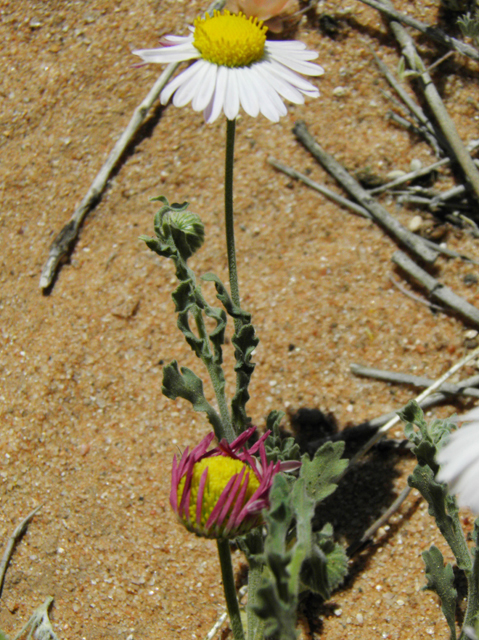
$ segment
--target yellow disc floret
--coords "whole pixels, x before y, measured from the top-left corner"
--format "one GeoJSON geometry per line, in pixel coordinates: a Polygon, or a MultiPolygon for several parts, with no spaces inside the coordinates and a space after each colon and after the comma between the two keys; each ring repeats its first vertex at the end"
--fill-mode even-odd
{"type": "Polygon", "coordinates": [[[220,66],[235,67],[244,67],[258,61],[263,57],[266,38],[267,27],[263,26],[263,23],[256,18],[248,18],[241,13],[237,15],[226,11],[222,14],[215,10],[213,18],[205,13],[205,18],[197,17],[194,22],[194,37],[193,44],[205,60],[220,66]]]}
{"type": "MultiPolygon", "coordinates": [[[[248,485],[244,500],[244,504],[248,501],[259,487],[259,482],[253,470],[246,464],[238,460],[225,456],[217,456],[203,459],[194,465],[191,484],[190,517],[192,523],[196,523],[196,510],[200,479],[207,466],[208,472],[203,495],[201,518],[200,526],[205,526],[225,487],[233,476],[240,473],[245,468],[242,484],[228,513],[228,516],[232,510],[241,488],[245,483],[245,478],[249,472],[248,485]]],[[[178,499],[181,499],[185,482],[185,476],[180,481],[178,488],[178,499]]]]}

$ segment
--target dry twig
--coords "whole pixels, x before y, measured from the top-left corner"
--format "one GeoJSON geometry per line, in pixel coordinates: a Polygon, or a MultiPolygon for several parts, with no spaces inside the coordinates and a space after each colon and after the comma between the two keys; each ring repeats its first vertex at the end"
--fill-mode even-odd
{"type": "Polygon", "coordinates": [[[403,23],[416,29],[422,33],[428,36],[432,39],[446,46],[451,47],[460,53],[474,60],[479,60],[479,55],[478,51],[469,45],[446,34],[437,28],[426,25],[412,17],[402,13],[394,9],[390,2],[381,2],[377,0],[360,0],[365,4],[371,6],[392,19],[403,23]]]}
{"type": "MultiPolygon", "coordinates": [[[[479,184],[478,171],[463,143],[459,136],[454,123],[450,117],[434,84],[416,50],[413,40],[399,22],[392,20],[390,26],[402,49],[402,53],[408,62],[412,71],[416,72],[426,100],[436,119],[438,125],[449,146],[456,161],[461,168],[472,191],[479,197],[479,184]]],[[[379,5],[385,7],[390,11],[392,7],[390,0],[383,0],[379,5]]]]}
{"type": "MultiPolygon", "coordinates": [[[[363,366],[358,364],[351,364],[350,369],[356,375],[395,383],[412,385],[416,387],[425,388],[432,385],[434,381],[428,378],[399,372],[387,371],[376,368],[363,366]]],[[[474,385],[478,386],[479,379],[477,375],[474,379],[468,379],[468,386],[461,382],[456,384],[444,383],[438,390],[447,394],[461,395],[479,398],[479,392],[478,388],[473,388],[474,385]]]]}
{"type": "MultiPolygon", "coordinates": [[[[343,478],[350,468],[355,464],[396,424],[401,420],[397,414],[379,429],[375,435],[351,458],[347,467],[341,476],[343,478]]],[[[451,368],[418,396],[414,400],[421,406],[421,402],[440,387],[445,381],[474,358],[479,356],[479,350],[477,349],[465,357],[451,368]]],[[[340,477],[337,482],[341,479],[340,477]]]]}
{"type": "MultiPolygon", "coordinates": [[[[448,394],[439,392],[441,393],[434,393],[418,402],[419,405],[424,411],[445,402],[451,402],[451,396],[448,394]]],[[[387,424],[391,420],[396,417],[397,413],[395,410],[372,419],[362,424],[368,427],[380,428],[387,424]]],[[[473,377],[462,380],[462,382],[466,387],[474,383],[473,377]]]]}
{"type": "MultiPolygon", "coordinates": [[[[334,192],[325,186],[312,180],[307,176],[279,162],[271,156],[267,161],[275,168],[292,178],[297,179],[318,192],[340,205],[367,219],[372,219],[372,216],[368,210],[358,205],[334,192]]],[[[477,264],[478,261],[446,247],[437,244],[425,238],[420,238],[423,242],[434,250],[450,257],[457,258],[477,264]]],[[[445,163],[451,161],[446,157],[445,163]]]]}
{"type": "Polygon", "coordinates": [[[449,288],[439,282],[432,276],[419,266],[404,253],[401,251],[396,251],[392,257],[392,261],[423,287],[427,289],[431,297],[452,309],[467,321],[476,325],[479,323],[479,313],[478,309],[456,294],[449,288]]]}
{"type": "MultiPolygon", "coordinates": [[[[451,164],[451,158],[447,157],[430,165],[417,170],[409,172],[402,176],[383,185],[374,188],[369,191],[371,195],[375,194],[375,195],[394,188],[409,181],[414,180],[425,175],[427,175],[443,166],[451,164]]],[[[467,148],[470,152],[478,148],[479,144],[478,140],[467,144],[467,148]]]]}
{"type": "Polygon", "coordinates": [[[5,579],[6,571],[14,549],[17,542],[23,534],[28,524],[40,509],[42,505],[39,505],[18,525],[7,542],[7,545],[0,564],[0,596],[1,598],[5,579]]]}
{"type": "Polygon", "coordinates": [[[427,263],[433,263],[438,255],[438,252],[425,245],[421,239],[408,230],[365,191],[355,179],[331,156],[316,142],[309,132],[304,122],[298,120],[294,127],[294,133],[297,137],[317,160],[343,187],[361,205],[368,210],[377,223],[390,233],[401,243],[417,256],[427,263]]]}
{"type": "Polygon", "coordinates": [[[412,488],[407,485],[391,505],[365,532],[362,536],[349,545],[347,549],[347,555],[351,557],[367,542],[373,537],[380,527],[382,527],[399,508],[404,501],[408,496],[412,488]]]}
{"type": "MultiPolygon", "coordinates": [[[[95,178],[87,193],[68,222],[57,235],[51,245],[48,258],[42,270],[39,287],[46,290],[52,283],[59,263],[66,255],[78,236],[79,230],[84,219],[89,212],[98,202],[115,167],[127,148],[134,138],[160,93],[181,63],[172,63],[167,66],[143,101],[135,110],[127,127],[115,145],[103,166],[95,178]]],[[[215,0],[208,9],[208,13],[216,9],[220,9],[225,5],[225,0],[215,0]]]]}

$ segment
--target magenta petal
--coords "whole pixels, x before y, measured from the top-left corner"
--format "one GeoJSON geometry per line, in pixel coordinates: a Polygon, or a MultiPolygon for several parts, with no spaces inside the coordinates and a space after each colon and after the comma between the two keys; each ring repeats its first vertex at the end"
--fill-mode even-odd
{"type": "MultiPolygon", "coordinates": [[[[234,476],[235,482],[231,487],[229,491],[228,496],[225,496],[224,502],[220,513],[217,520],[217,526],[222,526],[223,523],[234,503],[234,501],[236,505],[237,498],[237,494],[245,477],[246,468],[245,470],[245,466],[239,473],[234,476]]],[[[221,501],[223,495],[223,491],[222,494],[220,501],[221,501]]],[[[232,508],[235,509],[235,506],[232,508]]]]}
{"type": "Polygon", "coordinates": [[[201,527],[201,516],[203,501],[204,491],[207,478],[208,474],[208,467],[206,467],[201,477],[199,485],[199,489],[197,498],[196,513],[196,521],[197,527],[201,527]]]}
{"type": "Polygon", "coordinates": [[[223,490],[217,502],[210,515],[206,524],[206,529],[208,530],[219,519],[219,515],[222,511],[226,501],[230,493],[231,488],[236,481],[239,474],[235,474],[237,475],[232,476],[223,490]]]}
{"type": "Polygon", "coordinates": [[[237,517],[241,514],[244,503],[246,493],[248,488],[249,478],[249,473],[247,473],[239,494],[235,501],[235,504],[226,526],[224,530],[225,536],[234,528],[241,524],[241,519],[237,517]]]}

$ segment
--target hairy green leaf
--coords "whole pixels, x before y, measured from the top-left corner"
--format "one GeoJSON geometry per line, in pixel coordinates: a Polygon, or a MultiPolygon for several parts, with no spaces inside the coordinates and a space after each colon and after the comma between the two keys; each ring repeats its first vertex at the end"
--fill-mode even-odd
{"type": "Polygon", "coordinates": [[[321,448],[316,451],[314,458],[310,461],[307,455],[302,456],[302,466],[300,472],[300,477],[305,479],[305,484],[307,493],[317,504],[334,492],[337,486],[336,481],[343,472],[348,464],[348,460],[341,458],[345,446],[344,442],[326,442],[321,448]]]}
{"type": "Polygon", "coordinates": [[[206,413],[217,437],[221,437],[222,432],[222,422],[220,417],[214,409],[205,398],[203,390],[203,382],[194,372],[183,366],[179,372],[177,361],[172,361],[170,364],[165,366],[163,370],[163,378],[162,391],[165,396],[173,400],[179,397],[188,400],[196,411],[206,413]]]}
{"type": "Polygon", "coordinates": [[[449,626],[452,640],[456,640],[455,615],[457,592],[454,586],[454,575],[452,567],[449,563],[444,566],[444,559],[442,554],[436,546],[432,545],[429,550],[422,553],[426,568],[426,574],[427,584],[425,588],[434,591],[440,597],[442,610],[449,626]]]}

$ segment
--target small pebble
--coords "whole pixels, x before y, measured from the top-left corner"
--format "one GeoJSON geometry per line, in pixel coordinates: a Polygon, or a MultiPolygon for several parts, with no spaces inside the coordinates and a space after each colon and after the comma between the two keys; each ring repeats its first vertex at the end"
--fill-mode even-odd
{"type": "Polygon", "coordinates": [[[411,171],[416,171],[420,170],[423,166],[423,163],[418,159],[412,159],[412,160],[410,163],[410,167],[411,171]]]}
{"type": "Polygon", "coordinates": [[[348,91],[348,89],[344,87],[340,86],[338,86],[333,90],[332,94],[337,97],[342,97],[346,95],[348,91]]]}
{"type": "Polygon", "coordinates": [[[422,228],[423,224],[423,220],[421,216],[417,215],[412,218],[411,219],[408,224],[408,229],[412,232],[414,233],[418,231],[422,228]]]}
{"type": "Polygon", "coordinates": [[[356,619],[358,624],[363,624],[364,620],[363,615],[360,613],[356,615],[356,619]]]}
{"type": "Polygon", "coordinates": [[[334,614],[335,616],[340,617],[342,614],[342,609],[340,608],[334,610],[334,614]]]}

